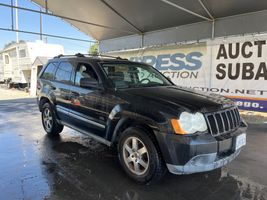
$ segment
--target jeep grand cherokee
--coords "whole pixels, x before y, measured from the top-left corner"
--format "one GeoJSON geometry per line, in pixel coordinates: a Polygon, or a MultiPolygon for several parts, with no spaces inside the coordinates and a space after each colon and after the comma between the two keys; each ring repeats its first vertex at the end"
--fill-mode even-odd
{"type": "Polygon", "coordinates": [[[154,68],[146,64],[128,61],[127,59],[116,58],[92,57],[79,54],[73,56],[58,56],[50,60],[40,73],[38,81],[38,100],[39,108],[42,114],[42,121],[45,131],[52,136],[57,135],[63,130],[63,126],[67,126],[91,137],[96,140],[109,146],[115,146],[118,150],[118,156],[122,167],[129,176],[138,182],[143,183],[159,180],[167,170],[175,174],[187,174],[212,170],[221,167],[235,159],[246,142],[246,133],[247,126],[240,116],[237,108],[233,101],[219,95],[202,93],[175,85],[154,68]]]}

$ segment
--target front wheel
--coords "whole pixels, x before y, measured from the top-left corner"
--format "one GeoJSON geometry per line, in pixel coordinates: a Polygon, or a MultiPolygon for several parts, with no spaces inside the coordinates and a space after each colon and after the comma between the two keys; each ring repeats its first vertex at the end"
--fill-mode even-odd
{"type": "Polygon", "coordinates": [[[158,147],[155,139],[152,134],[145,131],[140,128],[131,127],[125,130],[122,134],[119,140],[118,146],[118,150],[120,162],[124,170],[128,175],[130,177],[136,181],[140,183],[148,183],[153,182],[158,180],[165,174],[166,170],[166,166],[164,160],[163,160],[158,147]]]}
{"type": "Polygon", "coordinates": [[[56,117],[53,111],[50,103],[45,103],[42,108],[42,123],[45,130],[49,135],[54,136],[58,135],[63,130],[64,126],[58,123],[56,119],[56,117]]]}

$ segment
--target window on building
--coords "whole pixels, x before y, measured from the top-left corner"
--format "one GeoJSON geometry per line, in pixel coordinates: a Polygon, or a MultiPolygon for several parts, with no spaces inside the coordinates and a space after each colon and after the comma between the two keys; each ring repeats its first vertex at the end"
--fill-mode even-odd
{"type": "Polygon", "coordinates": [[[16,49],[13,50],[12,49],[9,53],[9,56],[12,57],[16,57],[17,56],[16,49]]]}
{"type": "Polygon", "coordinates": [[[5,55],[5,64],[9,64],[9,56],[7,55],[5,55]]]}
{"type": "Polygon", "coordinates": [[[55,76],[55,80],[58,81],[66,83],[70,83],[71,81],[71,76],[73,67],[71,63],[67,62],[61,62],[56,72],[55,76]]]}
{"type": "Polygon", "coordinates": [[[21,49],[20,51],[19,49],[19,57],[21,58],[26,57],[26,50],[25,49],[21,49]]]}

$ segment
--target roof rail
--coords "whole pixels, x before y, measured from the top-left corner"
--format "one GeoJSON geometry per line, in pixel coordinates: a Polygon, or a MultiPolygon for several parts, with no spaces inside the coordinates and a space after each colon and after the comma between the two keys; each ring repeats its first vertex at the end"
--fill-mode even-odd
{"type": "Polygon", "coordinates": [[[99,54],[100,57],[115,58],[115,59],[124,60],[129,60],[126,58],[122,58],[119,56],[113,56],[109,55],[99,54]]]}
{"type": "Polygon", "coordinates": [[[59,58],[65,55],[61,54],[60,54],[54,57],[55,58],[59,58]]]}
{"type": "Polygon", "coordinates": [[[80,57],[86,57],[84,55],[80,53],[76,53],[75,56],[80,57]]]}
{"type": "Polygon", "coordinates": [[[77,53],[74,55],[65,55],[61,54],[57,56],[53,57],[55,58],[68,57],[73,56],[80,57],[84,57],[88,56],[93,57],[101,57],[112,58],[122,60],[127,60],[129,59],[118,57],[120,56],[115,56],[100,54],[87,54],[77,53]]]}

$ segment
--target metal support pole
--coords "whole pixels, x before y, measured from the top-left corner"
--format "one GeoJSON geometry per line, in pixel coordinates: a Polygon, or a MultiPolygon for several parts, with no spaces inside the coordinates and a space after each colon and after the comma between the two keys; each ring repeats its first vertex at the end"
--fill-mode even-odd
{"type": "Polygon", "coordinates": [[[159,0],[167,4],[169,4],[169,5],[174,7],[185,12],[195,16],[203,19],[208,21],[212,21],[212,19],[204,16],[192,11],[185,8],[179,5],[168,0],[159,0]]]}
{"type": "MultiPolygon", "coordinates": [[[[59,35],[45,34],[43,32],[42,36],[51,37],[70,40],[76,41],[87,42],[97,43],[96,42],[91,40],[87,40],[75,38],[62,36],[59,35]]],[[[38,32],[25,31],[21,30],[14,30],[5,28],[1,28],[0,26],[0,32],[1,30],[3,31],[7,31],[16,32],[35,35],[40,35],[40,33],[38,32]]]]}
{"type": "Polygon", "coordinates": [[[144,34],[141,34],[141,48],[144,47],[144,34]]]}
{"type": "Polygon", "coordinates": [[[48,2],[49,1],[45,0],[45,12],[48,13],[48,2]]]}
{"type": "Polygon", "coordinates": [[[213,20],[212,23],[212,31],[211,38],[214,39],[215,35],[215,20],[213,20]]]}
{"type": "MultiPolygon", "coordinates": [[[[14,30],[14,11],[13,7],[11,7],[11,20],[12,26],[12,30],[14,30]]],[[[13,0],[11,0],[11,6],[15,6],[14,5],[13,0]]]]}
{"type": "MultiPolygon", "coordinates": [[[[42,35],[42,13],[40,12],[40,38],[41,42],[43,40],[42,35]]],[[[43,11],[42,10],[42,8],[40,8],[40,11],[43,11]]]]}
{"type": "Polygon", "coordinates": [[[202,1],[203,0],[198,0],[200,4],[205,11],[209,16],[211,19],[215,19],[214,18],[209,11],[202,1]]]}
{"type": "MultiPolygon", "coordinates": [[[[16,7],[15,12],[15,21],[16,37],[16,41],[18,45],[19,42],[19,34],[18,29],[19,31],[18,18],[18,10],[16,7]]],[[[16,64],[16,68],[17,72],[21,73],[20,68],[19,52],[19,47],[17,44],[16,49],[16,59],[17,63],[16,64]]],[[[18,0],[15,0],[15,6],[18,7],[18,0]]],[[[15,70],[12,65],[12,72],[16,71],[15,70]]]]}
{"type": "Polygon", "coordinates": [[[142,34],[142,30],[141,30],[137,27],[131,22],[127,19],[120,13],[109,4],[104,0],[99,0],[111,10],[115,13],[122,19],[132,27],[140,34],[142,34]]]}
{"type": "MultiPolygon", "coordinates": [[[[16,24],[15,25],[15,29],[18,30],[19,28],[18,22],[19,24],[18,19],[18,10],[19,9],[15,8],[15,20],[16,18],[15,22],[16,24]]],[[[19,40],[19,34],[20,33],[16,32],[16,41],[18,44],[19,40]]],[[[15,0],[15,7],[18,7],[18,0],[15,0]]]]}

